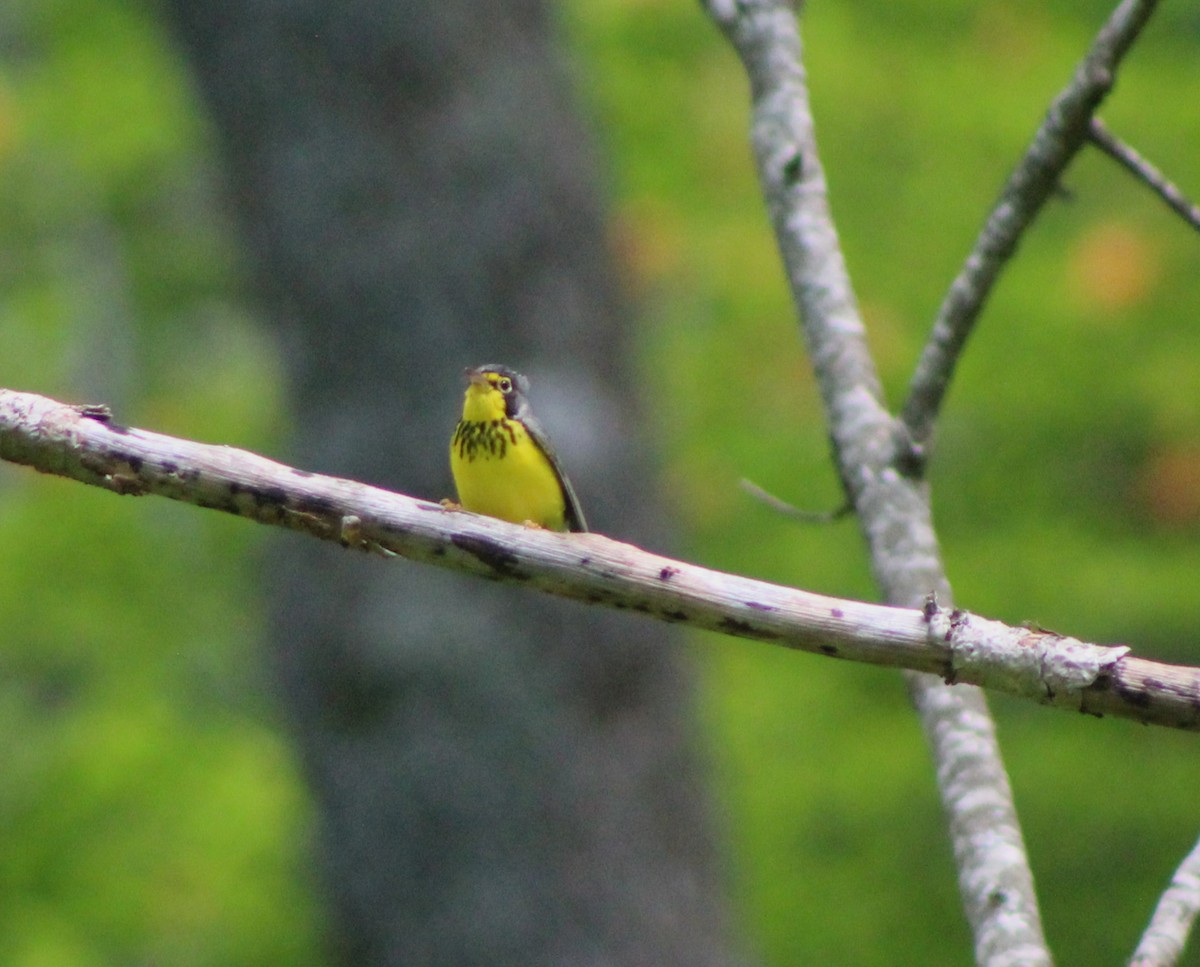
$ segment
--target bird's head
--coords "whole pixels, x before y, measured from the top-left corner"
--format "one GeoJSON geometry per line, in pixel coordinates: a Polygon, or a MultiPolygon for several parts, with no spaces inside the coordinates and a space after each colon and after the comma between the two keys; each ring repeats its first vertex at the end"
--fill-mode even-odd
{"type": "Polygon", "coordinates": [[[528,381],[523,375],[505,366],[496,364],[488,364],[466,369],[465,374],[468,384],[464,398],[463,419],[473,423],[505,418],[518,419],[526,404],[528,381]]]}

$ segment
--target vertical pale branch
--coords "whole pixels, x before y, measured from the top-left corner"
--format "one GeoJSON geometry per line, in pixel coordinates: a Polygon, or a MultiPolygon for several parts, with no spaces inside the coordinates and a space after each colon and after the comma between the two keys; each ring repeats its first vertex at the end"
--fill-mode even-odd
{"type": "Polygon", "coordinates": [[[1059,184],[1063,172],[1090,135],[1090,119],[1114,84],[1116,69],[1156,7],[1158,0],[1123,0],[1104,24],[1064,90],[1054,99],[1041,126],[1004,187],[964,265],[945,296],[917,366],[902,416],[914,440],[928,440],[961,352],[1003,267],[1015,251],[1019,240],[1059,184]]]}
{"type": "MultiPolygon", "coordinates": [[[[795,13],[788,0],[704,0],[708,11],[737,51],[749,76],[752,96],[752,137],[763,191],[782,254],[825,405],[839,470],[867,538],[875,574],[889,603],[916,606],[932,589],[945,601],[950,595],[933,529],[926,486],[906,471],[909,453],[897,423],[885,409],[828,204],[825,179],[817,152],[795,13]]],[[[974,935],[976,959],[980,964],[1046,964],[1050,963],[1013,800],[986,705],[977,689],[947,686],[930,676],[908,675],[907,680],[935,760],[941,798],[948,817],[966,913],[974,935]]]]}
{"type": "Polygon", "coordinates": [[[1168,888],[1161,897],[1149,924],[1130,962],[1130,967],[1170,967],[1178,962],[1200,908],[1200,842],[1198,842],[1176,871],[1168,888]]]}

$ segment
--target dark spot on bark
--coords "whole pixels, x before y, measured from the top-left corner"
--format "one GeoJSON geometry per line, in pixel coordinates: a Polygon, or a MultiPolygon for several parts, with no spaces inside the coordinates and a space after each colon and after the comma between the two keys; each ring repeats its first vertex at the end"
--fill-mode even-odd
{"type": "MultiPolygon", "coordinates": [[[[284,488],[274,487],[253,488],[251,492],[258,506],[282,506],[287,503],[288,495],[284,488]]],[[[308,511],[313,511],[316,502],[306,501],[303,510],[308,511]]]]}
{"type": "MultiPolygon", "coordinates": [[[[316,515],[331,514],[334,510],[334,506],[328,498],[320,497],[305,498],[299,506],[299,510],[316,515]]],[[[287,498],[286,490],[271,488],[263,493],[270,498],[272,503],[284,503],[287,498]]]]}
{"type": "Polygon", "coordinates": [[[733,634],[745,636],[754,634],[755,630],[749,623],[736,619],[727,617],[722,619],[718,626],[720,630],[733,634]]]}
{"type": "Polygon", "coordinates": [[[799,182],[803,175],[803,156],[801,152],[797,151],[784,164],[782,171],[785,182],[788,186],[793,186],[799,182]]]}
{"type": "Polygon", "coordinates": [[[830,614],[835,619],[843,619],[845,615],[843,610],[839,608],[832,608],[830,614]]]}
{"type": "Polygon", "coordinates": [[[820,645],[820,651],[824,654],[831,656],[835,656],[839,655],[839,650],[835,645],[820,645]]]}
{"type": "MultiPolygon", "coordinates": [[[[1128,688],[1117,684],[1115,691],[1126,703],[1136,708],[1143,709],[1149,708],[1153,701],[1150,692],[1137,689],[1128,688]]],[[[1148,689],[1153,688],[1162,684],[1151,679],[1146,679],[1146,685],[1148,689]]]]}
{"type": "Polygon", "coordinates": [[[82,417],[101,423],[108,424],[112,422],[112,412],[107,404],[86,404],[76,408],[82,417]]]}
{"type": "Polygon", "coordinates": [[[927,454],[925,448],[910,439],[907,439],[899,445],[893,463],[898,473],[906,479],[919,481],[924,478],[927,464],[927,454]]]}
{"type": "Polygon", "coordinates": [[[770,605],[755,601],[750,601],[745,603],[749,608],[763,612],[775,612],[779,610],[776,606],[770,605]]]}
{"type": "Polygon", "coordinates": [[[680,573],[678,568],[667,566],[661,569],[658,576],[661,581],[668,581],[677,574],[680,573]]]}
{"type": "Polygon", "coordinates": [[[455,546],[474,557],[499,576],[521,578],[525,577],[516,567],[519,559],[503,545],[490,539],[466,534],[454,534],[450,540],[455,546]]]}
{"type": "Polygon", "coordinates": [[[662,616],[665,620],[673,622],[680,622],[687,621],[689,617],[686,612],[677,610],[673,611],[666,611],[662,612],[662,616]]]}

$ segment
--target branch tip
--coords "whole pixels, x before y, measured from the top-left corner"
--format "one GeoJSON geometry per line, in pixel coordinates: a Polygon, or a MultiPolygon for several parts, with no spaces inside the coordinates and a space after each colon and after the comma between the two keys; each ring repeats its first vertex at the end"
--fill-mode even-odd
{"type": "Polygon", "coordinates": [[[1182,191],[1155,166],[1134,149],[1116,136],[1099,117],[1092,116],[1087,137],[1092,144],[1123,167],[1158,196],[1167,206],[1193,228],[1200,231],[1200,207],[1191,202],[1182,191]]]}
{"type": "Polygon", "coordinates": [[[748,494],[782,515],[808,523],[830,524],[848,516],[853,510],[853,505],[848,501],[832,511],[808,511],[798,508],[774,495],[747,478],[742,478],[738,485],[748,494]]]}

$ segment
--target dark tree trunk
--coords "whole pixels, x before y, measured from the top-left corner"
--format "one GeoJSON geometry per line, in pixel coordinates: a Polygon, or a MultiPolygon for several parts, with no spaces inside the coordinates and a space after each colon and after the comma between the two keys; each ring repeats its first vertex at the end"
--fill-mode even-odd
{"type": "MultiPolygon", "coordinates": [[[[280,327],[297,428],[291,457],[299,464],[434,498],[450,494],[446,453],[468,363],[505,362],[532,376],[534,403],[563,454],[594,529],[654,544],[650,463],[630,428],[637,425],[625,334],[596,195],[593,151],[576,115],[540,2],[485,0],[242,0],[232,3],[173,0],[168,5],[223,144],[232,194],[265,311],[280,327]]],[[[320,811],[319,854],[340,960],[351,965],[728,964],[731,960],[719,866],[714,858],[684,676],[664,628],[403,563],[369,559],[281,537],[270,563],[274,636],[281,689],[320,811]]]]}

